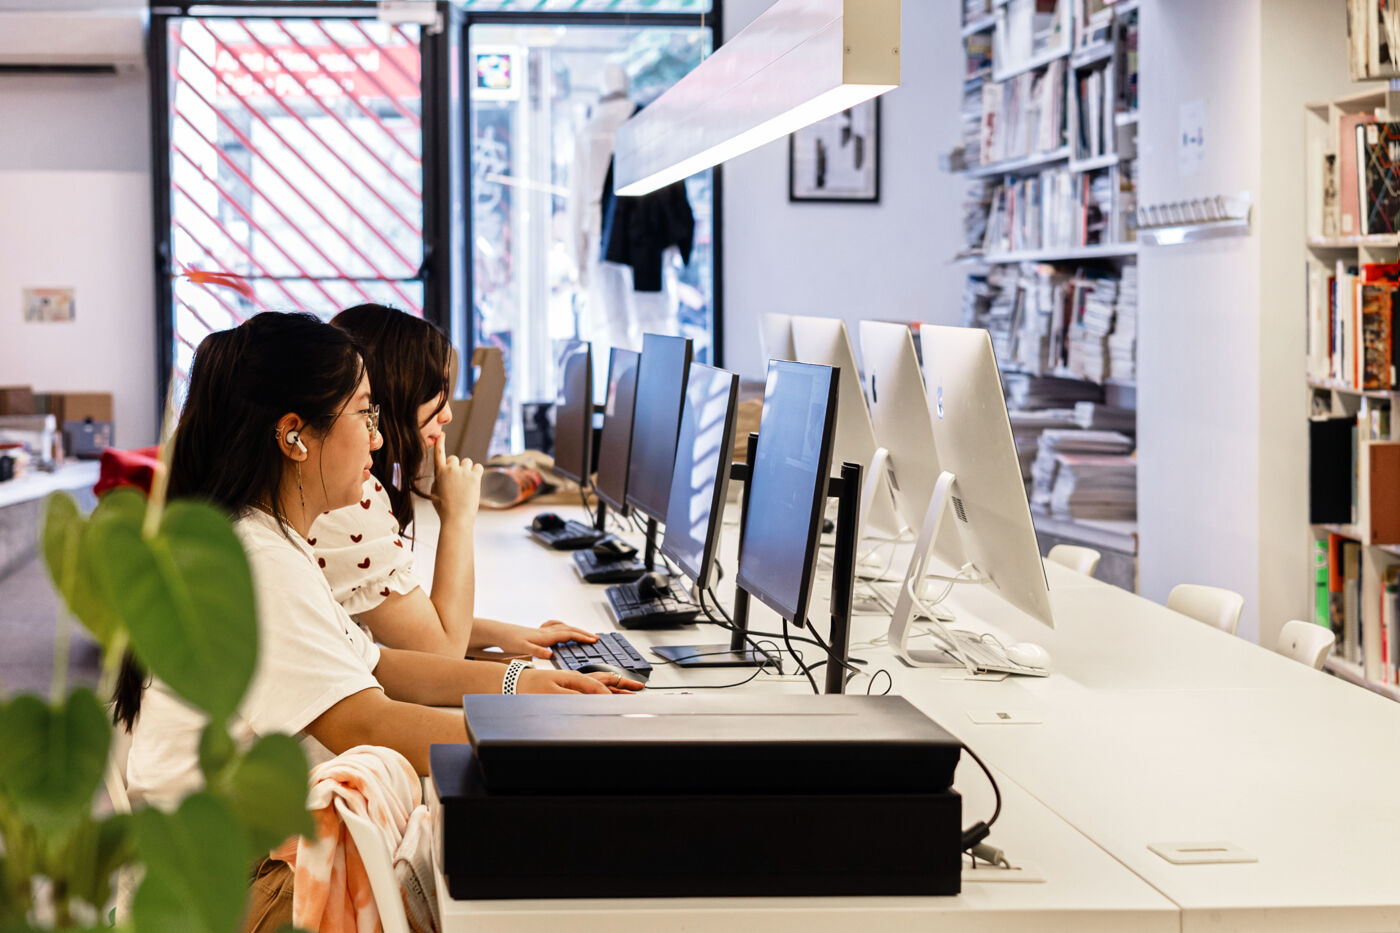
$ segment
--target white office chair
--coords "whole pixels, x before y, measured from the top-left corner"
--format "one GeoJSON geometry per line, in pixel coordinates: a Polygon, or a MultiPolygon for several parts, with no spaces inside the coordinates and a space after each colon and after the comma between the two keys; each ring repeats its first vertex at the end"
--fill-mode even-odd
{"type": "Polygon", "coordinates": [[[1166,607],[1218,628],[1232,635],[1236,633],[1244,602],[1241,595],[1222,588],[1192,584],[1179,584],[1171,590],[1166,603],[1166,607]]]}
{"type": "Polygon", "coordinates": [[[1293,620],[1285,623],[1280,632],[1278,643],[1276,648],[1277,652],[1316,669],[1321,670],[1335,642],[1335,634],[1329,629],[1309,621],[1293,620]]]}
{"type": "Polygon", "coordinates": [[[392,854],[381,831],[370,820],[355,813],[338,797],[334,804],[358,850],[366,869],[384,933],[409,933],[410,929],[402,899],[402,894],[394,871],[392,854]]]}
{"type": "Polygon", "coordinates": [[[1047,555],[1047,559],[1087,576],[1092,576],[1101,558],[1101,553],[1094,549],[1081,546],[1060,544],[1052,547],[1047,555]]]}
{"type": "Polygon", "coordinates": [[[127,789],[127,760],[131,743],[131,735],[121,724],[113,725],[110,749],[104,774],[105,789],[116,813],[128,813],[132,810],[127,789]]]}

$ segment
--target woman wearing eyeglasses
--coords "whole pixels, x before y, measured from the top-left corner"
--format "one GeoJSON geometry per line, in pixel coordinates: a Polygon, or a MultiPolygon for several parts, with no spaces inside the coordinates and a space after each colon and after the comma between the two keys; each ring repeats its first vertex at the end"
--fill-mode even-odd
{"type": "Polygon", "coordinates": [[[429,322],[383,305],[365,304],[342,311],[330,323],[349,334],[362,349],[378,407],[377,418],[383,444],[373,451],[373,470],[355,504],[317,517],[308,539],[339,603],[384,645],[456,657],[493,646],[506,654],[549,658],[551,645],[570,640],[595,641],[597,636],[552,619],[536,629],[474,616],[475,561],[473,535],[480,494],[482,466],[444,454],[444,428],[453,419],[449,401],[451,348],[445,336],[429,322]],[[432,500],[440,525],[431,594],[415,573],[411,539],[404,538],[414,518],[414,495],[432,500]],[[419,486],[424,460],[432,457],[434,478],[431,495],[419,486]]]}
{"type": "MultiPolygon", "coordinates": [[[[174,439],[168,496],[206,500],[230,512],[250,563],[258,613],[259,651],[257,671],[231,727],[240,740],[276,732],[300,735],[313,764],[363,743],[400,751],[421,774],[427,774],[429,744],[466,741],[460,703],[462,693],[609,693],[608,677],[452,658],[376,645],[339,605],[307,542],[313,520],[323,512],[358,503],[379,443],[370,386],[358,348],[348,334],[309,315],[261,313],[232,330],[210,334],[195,353],[187,399],[174,439]]],[[[205,719],[158,680],[148,682],[134,663],[126,664],[118,687],[115,714],[133,733],[127,776],[133,796],[159,806],[173,806],[201,783],[197,744],[205,719]]],[[[624,679],[619,688],[641,688],[624,679]]]]}

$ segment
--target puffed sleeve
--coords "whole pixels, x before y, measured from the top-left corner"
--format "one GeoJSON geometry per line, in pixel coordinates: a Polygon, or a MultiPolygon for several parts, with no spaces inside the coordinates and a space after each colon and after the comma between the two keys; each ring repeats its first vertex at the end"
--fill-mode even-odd
{"type": "Polygon", "coordinates": [[[406,595],[423,584],[413,570],[413,553],[402,537],[386,491],[378,479],[372,477],[364,484],[361,501],[353,505],[322,514],[313,524],[308,540],[339,604],[352,616],[374,608],[392,593],[406,595]]]}

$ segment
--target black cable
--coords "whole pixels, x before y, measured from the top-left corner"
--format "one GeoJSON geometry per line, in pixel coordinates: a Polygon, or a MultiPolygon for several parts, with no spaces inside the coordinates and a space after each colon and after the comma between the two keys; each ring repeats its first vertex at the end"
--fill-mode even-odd
{"type": "MultiPolygon", "coordinates": [[[[731,631],[738,631],[725,611],[711,588],[697,588],[699,600],[699,607],[710,622],[731,631]],[[706,591],[708,592],[717,609],[724,618],[724,622],[716,620],[705,600],[706,591]]],[[[747,631],[740,633],[744,640],[757,652],[775,663],[778,669],[779,674],[783,674],[781,662],[780,651],[774,643],[775,652],[778,656],[774,657],[763,650],[747,631]]]]}
{"type": "Polygon", "coordinates": [[[596,514],[588,502],[587,496],[581,484],[578,488],[582,506],[589,517],[589,524],[596,527],[597,521],[596,514]]]}
{"type": "Polygon", "coordinates": [[[816,681],[807,665],[803,661],[801,656],[793,649],[790,638],[789,628],[789,624],[786,618],[784,618],[782,636],[787,646],[789,653],[793,655],[797,662],[801,671],[808,679],[814,693],[820,695],[821,692],[817,685],[816,681]]]}
{"type": "MultiPolygon", "coordinates": [[[[687,685],[647,687],[646,690],[678,690],[727,689],[747,684],[766,671],[766,665],[758,665],[752,674],[744,680],[729,684],[713,685],[687,685]]],[[[708,652],[695,654],[688,657],[703,657],[731,653],[727,650],[720,652],[708,652]]],[[[755,650],[767,657],[773,656],[758,643],[754,643],[755,650]]],[[[664,658],[660,663],[676,665],[681,662],[664,658]]],[[[779,650],[777,644],[769,642],[775,655],[779,650]]]]}
{"type": "Polygon", "coordinates": [[[878,669],[871,677],[870,683],[867,685],[866,696],[872,695],[873,687],[879,674],[884,674],[887,678],[887,685],[885,690],[878,695],[883,696],[888,696],[893,686],[892,676],[887,669],[878,669]]]}
{"type": "Polygon", "coordinates": [[[992,786],[995,801],[993,814],[986,822],[980,821],[962,832],[962,850],[967,851],[981,842],[989,835],[992,826],[998,818],[1001,810],[1001,797],[998,785],[989,768],[971,748],[964,744],[962,747],[982,769],[992,786]]]}

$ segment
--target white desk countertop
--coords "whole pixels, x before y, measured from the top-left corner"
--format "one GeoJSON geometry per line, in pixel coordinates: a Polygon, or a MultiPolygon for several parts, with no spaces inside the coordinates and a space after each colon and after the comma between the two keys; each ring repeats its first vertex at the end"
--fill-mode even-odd
{"type": "MultiPolygon", "coordinates": [[[[910,669],[870,640],[884,633],[888,619],[864,616],[852,622],[852,654],[888,671],[900,692],[975,750],[998,774],[1006,806],[989,841],[1043,870],[1045,884],[975,884],[955,898],[729,899],[630,901],[443,902],[445,930],[557,930],[565,912],[569,930],[607,929],[764,930],[850,929],[853,914],[878,919],[877,929],[1024,930],[1400,930],[1400,706],[1130,594],[1051,564],[1047,566],[1057,626],[1052,631],[1005,607],[982,588],[961,588],[951,603],[963,625],[1045,645],[1053,658],[1053,675],[992,683],[947,679],[940,669],[910,669]],[[1146,848],[1153,842],[1227,841],[1259,858],[1250,864],[1173,866],[1146,848]],[[975,725],[967,713],[992,709],[1029,711],[1037,724],[975,725]]],[[[482,514],[477,523],[477,613],[532,625],[554,616],[598,630],[612,629],[602,590],[579,582],[569,557],[534,545],[522,530],[535,510],[482,514]]],[[[725,641],[727,634],[709,625],[627,635],[640,645],[725,641]]],[[[987,782],[967,761],[957,772],[968,824],[991,802],[987,782]]],[[[658,665],[652,684],[725,683],[735,671],[685,672],[658,665]]],[[[420,504],[419,567],[429,576],[436,527],[430,506],[420,504]]],[[[720,557],[727,574],[719,594],[730,601],[738,528],[726,524],[720,557]]],[[[807,690],[802,678],[762,676],[743,690],[757,692],[807,690]]],[[[777,617],[754,601],[750,628],[772,630],[777,617]]],[[[825,630],[820,601],[811,617],[825,630]]],[[[582,509],[555,508],[563,515],[582,517],[582,509]]]]}

